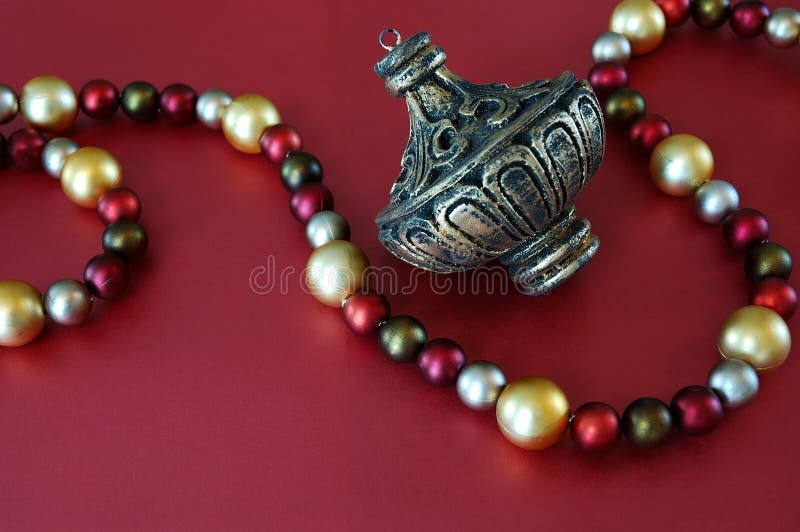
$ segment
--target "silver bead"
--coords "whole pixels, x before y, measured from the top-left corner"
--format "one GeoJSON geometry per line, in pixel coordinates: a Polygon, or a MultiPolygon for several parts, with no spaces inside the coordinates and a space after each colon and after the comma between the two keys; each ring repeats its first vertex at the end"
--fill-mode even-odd
{"type": "Polygon", "coordinates": [[[79,148],[78,144],[70,139],[62,137],[56,137],[47,142],[42,152],[42,165],[45,171],[51,176],[56,179],[60,179],[61,170],[67,157],[73,153],[79,148]]]}
{"type": "Polygon", "coordinates": [[[333,211],[321,211],[313,216],[307,223],[306,230],[306,236],[311,247],[315,249],[325,244],[334,240],[349,240],[350,236],[350,228],[347,220],[337,213],[333,211]]]}
{"type": "Polygon", "coordinates": [[[791,46],[797,43],[800,36],[800,12],[792,8],[785,7],[776,9],[770,14],[765,23],[764,32],[767,41],[774,46],[782,48],[791,46]]]}
{"type": "Polygon", "coordinates": [[[64,279],[54,283],[49,287],[44,296],[44,305],[47,315],[54,321],[63,325],[76,325],[82,323],[89,316],[92,306],[92,298],[86,287],[80,282],[69,279],[64,279]]]}
{"type": "Polygon", "coordinates": [[[739,204],[739,196],[735,187],[726,181],[720,180],[710,180],[700,186],[696,191],[694,195],[694,209],[699,219],[708,224],[717,224],[721,223],[729,213],[737,209],[739,204]]]}
{"type": "Polygon", "coordinates": [[[597,37],[592,46],[592,57],[595,63],[608,62],[626,63],[630,60],[631,54],[631,45],[627,38],[623,35],[615,32],[606,32],[597,37]]]}
{"type": "Polygon", "coordinates": [[[209,89],[202,94],[198,99],[196,105],[196,113],[199,120],[208,127],[212,129],[221,129],[222,117],[224,111],[233,98],[225,91],[218,89],[209,89]]]}
{"type": "Polygon", "coordinates": [[[19,109],[18,99],[16,93],[8,86],[0,84],[0,125],[9,122],[14,119],[19,109]]]}
{"type": "Polygon", "coordinates": [[[737,359],[726,359],[717,364],[710,372],[708,380],[709,388],[713,389],[720,397],[724,405],[728,408],[735,408],[750,402],[756,395],[759,389],[759,380],[756,370],[747,363],[737,359]]]}
{"type": "Polygon", "coordinates": [[[501,369],[493,363],[485,361],[476,361],[466,365],[459,373],[457,381],[457,393],[462,402],[468,407],[474,410],[487,410],[494,407],[500,394],[506,386],[506,379],[501,369]]]}

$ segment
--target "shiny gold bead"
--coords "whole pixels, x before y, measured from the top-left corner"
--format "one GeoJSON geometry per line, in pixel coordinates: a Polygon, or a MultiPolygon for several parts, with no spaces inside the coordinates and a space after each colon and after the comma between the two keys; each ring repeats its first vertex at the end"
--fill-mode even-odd
{"type": "Polygon", "coordinates": [[[701,185],[712,177],[714,169],[714,160],[712,152],[706,143],[696,136],[685,134],[678,134],[667,137],[656,146],[651,155],[650,164],[650,172],[655,185],[664,192],[673,196],[689,196],[701,185]]]}
{"type": "Polygon", "coordinates": [[[2,280],[0,284],[0,346],[12,347],[24,345],[36,338],[42,331],[45,321],[45,314],[41,294],[32,286],[22,281],[14,280],[2,280]]]}
{"type": "Polygon", "coordinates": [[[309,259],[305,272],[305,280],[310,293],[323,304],[334,307],[340,307],[343,301],[363,284],[365,273],[369,265],[368,259],[358,247],[348,241],[340,240],[334,240],[315,249],[309,259]]]}
{"type": "Polygon", "coordinates": [[[623,0],[613,11],[610,22],[610,30],[624,35],[630,42],[633,55],[641,55],[649,53],[658,47],[662,41],[666,30],[666,20],[663,12],[657,4],[650,0],[623,0]]]}
{"type": "Polygon", "coordinates": [[[223,133],[231,145],[238,150],[247,153],[260,153],[260,139],[266,128],[280,122],[280,116],[278,110],[268,99],[256,94],[248,94],[233,99],[223,111],[222,122],[223,133]]]}
{"type": "Polygon", "coordinates": [[[510,441],[521,448],[540,450],[556,444],[568,425],[569,404],[565,394],[554,382],[542,377],[525,377],[508,384],[498,398],[496,408],[497,422],[503,434],[510,441]]]}
{"type": "Polygon", "coordinates": [[[727,359],[738,359],[748,363],[760,372],[771,370],[783,364],[788,356],[791,346],[791,335],[787,325],[780,315],[765,307],[757,306],[745,306],[732,313],[723,324],[718,339],[718,347],[722,356],[727,359]]]}
{"type": "Polygon", "coordinates": [[[606,117],[611,124],[623,128],[628,126],[646,112],[646,103],[642,95],[636,90],[629,88],[620,88],[611,93],[607,98],[605,106],[605,111],[606,117]]]}
{"type": "Polygon", "coordinates": [[[62,79],[54,76],[40,76],[31,80],[22,88],[19,98],[20,111],[23,118],[30,126],[43,131],[55,133],[61,133],[69,129],[74,122],[78,111],[77,95],[70,85],[62,79]]]}
{"type": "Polygon", "coordinates": [[[96,207],[98,198],[109,189],[116,188],[122,184],[121,167],[114,157],[108,151],[94,147],[85,147],[77,150],[66,159],[61,170],[61,179],[62,187],[66,195],[78,205],[89,208],[96,207]]]}

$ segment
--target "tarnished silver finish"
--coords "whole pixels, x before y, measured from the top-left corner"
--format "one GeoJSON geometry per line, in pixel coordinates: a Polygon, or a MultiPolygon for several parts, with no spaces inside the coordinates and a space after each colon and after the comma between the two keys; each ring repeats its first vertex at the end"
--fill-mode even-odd
{"type": "Polygon", "coordinates": [[[506,378],[501,369],[493,363],[485,361],[476,361],[468,364],[460,371],[457,380],[457,393],[462,402],[468,407],[474,410],[488,410],[494,408],[500,394],[506,386],[506,378]]]}
{"type": "Polygon", "coordinates": [[[800,37],[800,12],[795,9],[787,7],[774,9],[767,19],[764,26],[764,33],[765,37],[769,43],[776,47],[783,48],[796,45],[800,37]]]}
{"type": "Polygon", "coordinates": [[[713,224],[721,224],[727,215],[738,208],[739,202],[739,196],[735,187],[731,184],[722,180],[710,180],[699,187],[694,194],[694,210],[700,220],[706,223],[713,224]]]}
{"type": "Polygon", "coordinates": [[[608,62],[626,63],[630,60],[631,54],[631,44],[625,36],[619,33],[609,31],[604,33],[597,37],[592,46],[592,58],[595,63],[608,62]]]}
{"type": "Polygon", "coordinates": [[[339,214],[333,211],[322,211],[312,216],[306,226],[306,236],[311,247],[315,249],[334,240],[349,240],[350,236],[350,228],[346,219],[339,214]]]}
{"type": "Polygon", "coordinates": [[[44,170],[52,177],[56,179],[60,179],[61,170],[67,157],[76,151],[79,147],[77,143],[70,139],[62,137],[56,137],[47,142],[42,151],[42,165],[44,170]]]}
{"type": "Polygon", "coordinates": [[[80,282],[69,279],[63,279],[52,284],[45,293],[43,303],[47,314],[54,322],[64,325],[76,325],[82,323],[90,314],[92,307],[92,298],[86,287],[80,282]]]}
{"type": "Polygon", "coordinates": [[[0,84],[0,124],[6,123],[14,119],[17,114],[19,109],[18,98],[15,92],[8,86],[0,84]]]}
{"type": "Polygon", "coordinates": [[[222,125],[222,116],[225,109],[232,101],[232,97],[225,91],[218,89],[209,89],[200,95],[196,104],[196,113],[199,121],[211,129],[221,129],[222,125]]]}
{"type": "Polygon", "coordinates": [[[388,93],[406,98],[411,124],[409,141],[402,159],[402,170],[392,189],[390,204],[378,214],[379,237],[384,246],[397,257],[418,267],[435,272],[455,272],[475,268],[498,258],[509,267],[510,274],[524,292],[534,295],[546,293],[566,279],[590,259],[600,244],[586,219],[576,217],[572,202],[601,163],[606,136],[600,105],[589,84],[566,72],[551,80],[535,81],[513,89],[504,84],[475,85],[444,68],[445,52],[430,42],[429,34],[420,33],[396,45],[374,68],[385,79],[388,93]]]}
{"type": "Polygon", "coordinates": [[[728,408],[736,408],[749,402],[756,396],[759,389],[759,379],[756,370],[747,363],[737,359],[727,359],[718,363],[710,372],[707,385],[719,395],[724,405],[728,408]]]}

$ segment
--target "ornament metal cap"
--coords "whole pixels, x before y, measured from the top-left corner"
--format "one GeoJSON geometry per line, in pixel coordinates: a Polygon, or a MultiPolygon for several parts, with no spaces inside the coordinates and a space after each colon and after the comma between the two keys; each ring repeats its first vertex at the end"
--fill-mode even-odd
{"type": "Polygon", "coordinates": [[[428,33],[419,33],[402,43],[396,30],[384,30],[378,40],[389,53],[375,65],[376,74],[385,79],[389,94],[406,98],[410,120],[410,137],[402,159],[402,170],[392,188],[390,203],[376,216],[380,241],[393,255],[415,266],[434,272],[456,272],[476,268],[496,259],[508,266],[510,276],[526,294],[544,295],[571,276],[593,256],[600,244],[587,219],[576,216],[572,202],[601,164],[605,142],[605,129],[600,106],[591,86],[568,71],[550,80],[534,81],[513,89],[502,83],[474,85],[445,68],[446,54],[440,47],[432,44],[428,33]],[[390,33],[398,40],[392,47],[383,40],[390,33]]]}

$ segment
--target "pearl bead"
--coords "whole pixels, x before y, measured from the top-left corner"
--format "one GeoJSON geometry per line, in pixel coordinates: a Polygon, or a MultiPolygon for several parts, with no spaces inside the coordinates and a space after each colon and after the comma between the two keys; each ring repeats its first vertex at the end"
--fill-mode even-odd
{"type": "Polygon", "coordinates": [[[721,401],[714,391],[703,386],[687,386],[678,391],[673,398],[670,407],[675,425],[683,432],[690,435],[703,435],[711,432],[721,423],[723,416],[723,406],[721,401]]]}
{"type": "Polygon", "coordinates": [[[248,94],[233,99],[223,112],[222,125],[223,133],[230,144],[238,150],[247,153],[259,153],[261,149],[260,144],[261,136],[267,128],[280,122],[280,116],[276,107],[267,99],[262,96],[254,94],[248,94]]]}
{"type": "Polygon", "coordinates": [[[690,14],[691,0],[655,0],[664,13],[667,27],[675,27],[684,23],[689,17],[690,14]]]}
{"type": "Polygon", "coordinates": [[[288,155],[281,164],[281,179],[284,186],[287,190],[292,191],[307,183],[314,182],[320,182],[323,178],[323,169],[318,159],[312,154],[305,152],[295,152],[288,155]]]}
{"type": "Polygon", "coordinates": [[[79,148],[78,144],[70,139],[62,137],[57,137],[50,140],[44,147],[42,151],[42,167],[52,178],[59,179],[63,165],[67,157],[73,153],[79,148]]]}
{"type": "Polygon", "coordinates": [[[584,452],[593,453],[608,451],[616,445],[621,436],[621,420],[615,409],[609,405],[601,402],[592,402],[583,405],[574,412],[570,419],[570,432],[573,440],[577,447],[584,452]]]}
{"type": "Polygon", "coordinates": [[[776,368],[784,363],[789,354],[791,346],[791,337],[789,329],[784,320],[775,312],[765,307],[752,305],[740,308],[731,314],[722,325],[719,335],[717,345],[722,356],[727,359],[737,359],[745,361],[761,372],[776,368]]]}
{"type": "Polygon", "coordinates": [[[503,434],[509,441],[522,448],[539,450],[552,446],[560,439],[568,424],[569,404],[566,395],[555,383],[548,379],[539,377],[525,377],[508,384],[498,398],[496,409],[497,422],[503,434]]]}
{"type": "Polygon", "coordinates": [[[694,209],[696,214],[701,221],[710,224],[720,224],[732,212],[738,208],[739,202],[739,196],[735,187],[726,181],[720,180],[709,180],[698,188],[694,195],[694,209]]]}
{"type": "Polygon", "coordinates": [[[8,86],[0,84],[0,125],[9,122],[15,118],[19,109],[18,99],[16,93],[8,86]]]}
{"type": "Polygon", "coordinates": [[[61,133],[69,129],[74,122],[78,111],[78,102],[76,93],[67,82],[60,78],[53,76],[40,76],[29,81],[21,90],[19,99],[20,111],[24,120],[31,126],[44,131],[55,133],[61,133]]]}
{"type": "Polygon", "coordinates": [[[752,305],[759,305],[770,309],[777,313],[785,320],[791,318],[795,311],[798,303],[798,296],[796,291],[786,280],[778,278],[766,278],[754,285],[750,293],[749,302],[752,305]]]}
{"type": "Polygon", "coordinates": [[[362,251],[352,243],[345,241],[335,240],[317,248],[312,252],[305,270],[305,280],[310,293],[323,304],[334,307],[340,307],[343,301],[351,294],[361,287],[364,280],[365,273],[369,265],[368,259],[362,251]]]}
{"type": "Polygon", "coordinates": [[[30,342],[40,334],[44,326],[44,308],[42,302],[42,295],[31,285],[22,281],[14,280],[0,280],[0,346],[9,347],[21,346],[30,342]]]}
{"type": "Polygon", "coordinates": [[[225,110],[232,100],[232,97],[225,91],[218,89],[209,89],[199,96],[196,105],[196,112],[198,120],[210,129],[219,130],[222,126],[222,118],[225,110]]]}
{"type": "Polygon", "coordinates": [[[588,75],[588,80],[598,97],[604,98],[616,90],[627,86],[629,82],[629,77],[628,72],[624,65],[614,62],[595,63],[588,75]]]}
{"type": "Polygon", "coordinates": [[[800,12],[792,8],[785,7],[774,10],[766,20],[764,27],[764,34],[768,42],[775,47],[783,48],[792,46],[797,44],[800,33],[800,12]]]}
{"type": "Polygon", "coordinates": [[[655,147],[650,159],[650,171],[653,181],[660,190],[672,196],[687,196],[691,194],[702,184],[711,178],[714,168],[713,154],[707,144],[697,137],[686,134],[678,134],[666,138],[655,147]]]}
{"type": "Polygon", "coordinates": [[[36,130],[29,128],[17,130],[8,138],[6,150],[11,163],[18,168],[24,170],[36,170],[41,168],[42,160],[42,152],[47,141],[43,134],[36,130]]]}
{"type": "Polygon", "coordinates": [[[334,240],[349,240],[350,236],[350,227],[346,219],[334,211],[326,210],[314,214],[309,220],[306,226],[306,237],[312,248],[317,248],[334,240]]]}
{"type": "Polygon", "coordinates": [[[692,9],[691,15],[696,24],[703,29],[713,29],[722,25],[728,17],[730,12],[730,0],[693,0],[691,5],[692,9]]]}
{"type": "Polygon", "coordinates": [[[79,149],[70,155],[63,164],[61,175],[62,188],[67,196],[79,206],[95,208],[99,199],[107,190],[121,186],[122,181],[121,169],[119,164],[113,156],[105,150],[94,147],[85,147],[79,149]]]}
{"type": "Polygon", "coordinates": [[[195,121],[196,115],[196,104],[198,99],[198,95],[192,88],[185,84],[181,83],[174,83],[164,88],[160,95],[159,106],[163,117],[169,122],[174,124],[183,125],[189,124],[195,121]]]}
{"type": "Polygon", "coordinates": [[[466,362],[466,355],[457,343],[449,339],[440,338],[429,341],[419,353],[417,363],[418,369],[423,378],[430,384],[438,386],[448,386],[455,383],[459,372],[466,362]]]}
{"type": "Polygon", "coordinates": [[[85,285],[72,279],[63,279],[52,284],[44,294],[44,307],[48,316],[54,321],[62,325],[76,325],[85,321],[92,309],[92,297],[85,285]]]}
{"type": "Polygon", "coordinates": [[[120,95],[115,85],[109,81],[101,79],[96,79],[88,82],[81,88],[78,98],[81,110],[88,116],[96,120],[108,120],[114,115],[119,107],[120,95]]]}
{"type": "Polygon", "coordinates": [[[135,81],[124,87],[120,96],[120,105],[124,113],[135,122],[142,123],[146,123],[154,121],[158,118],[159,106],[159,94],[157,89],[150,83],[143,81],[135,81]]]}
{"type": "Polygon", "coordinates": [[[127,289],[130,283],[130,270],[128,265],[120,256],[113,254],[105,253],[94,257],[84,267],[84,283],[92,295],[102,300],[113,300],[122,295],[127,289]]]}
{"type": "Polygon", "coordinates": [[[658,446],[668,438],[672,430],[672,419],[669,407],[660,400],[648,397],[644,397],[631,402],[623,413],[621,420],[623,433],[630,442],[641,448],[650,448],[658,446]]]}
{"type": "Polygon", "coordinates": [[[629,131],[629,140],[644,153],[650,154],[658,144],[672,133],[670,125],[663,117],[653,114],[646,114],[635,120],[631,125],[629,131]]]}
{"type": "Polygon", "coordinates": [[[105,252],[118,255],[128,262],[135,262],[143,257],[148,246],[148,238],[146,232],[143,227],[134,221],[128,220],[120,220],[109,225],[105,230],[102,237],[102,245],[105,252]]]}
{"type": "Polygon", "coordinates": [[[631,44],[625,36],[619,33],[610,31],[604,33],[597,37],[592,46],[592,58],[595,63],[614,62],[624,64],[630,60],[631,52],[631,44]]]}
{"type": "Polygon", "coordinates": [[[610,22],[610,30],[625,36],[629,40],[633,55],[643,55],[656,49],[663,39],[666,27],[666,22],[664,14],[659,6],[650,0],[623,0],[613,11],[610,22]]]}
{"type": "Polygon", "coordinates": [[[786,279],[790,277],[793,267],[793,262],[791,254],[784,247],[772,242],[765,242],[752,246],[748,251],[745,258],[744,270],[748,278],[751,282],[757,282],[763,279],[771,277],[786,279]]]}
{"type": "Polygon", "coordinates": [[[302,139],[300,133],[293,127],[287,124],[280,123],[266,129],[260,140],[261,151],[266,159],[274,164],[280,164],[290,153],[302,150],[302,139]]]}
{"type": "Polygon", "coordinates": [[[613,125],[623,128],[628,126],[640,117],[646,112],[646,102],[639,92],[630,88],[620,88],[611,93],[606,100],[605,109],[606,119],[613,125]]]}
{"type": "Polygon", "coordinates": [[[426,330],[420,321],[409,315],[398,315],[390,318],[379,326],[379,342],[384,355],[391,360],[398,363],[414,361],[427,340],[426,330]]]}
{"type": "Polygon", "coordinates": [[[708,378],[708,386],[716,392],[726,408],[733,409],[747,404],[757,395],[759,388],[759,378],[755,369],[745,362],[735,359],[728,359],[720,362],[712,368],[708,378]]]}
{"type": "Polygon", "coordinates": [[[723,238],[732,249],[736,251],[745,251],[752,246],[764,241],[769,237],[769,224],[765,216],[760,212],[754,209],[746,208],[734,210],[723,220],[723,238]]]}
{"type": "Polygon", "coordinates": [[[367,292],[357,292],[348,297],[344,302],[342,306],[343,315],[345,323],[351,330],[360,335],[367,335],[376,334],[380,325],[390,317],[390,306],[388,300],[381,294],[369,291],[367,292]]]}
{"type": "Polygon", "coordinates": [[[506,379],[501,369],[493,363],[485,361],[476,361],[465,365],[458,375],[456,385],[458,397],[468,408],[479,411],[488,410],[494,408],[498,398],[506,384],[506,379]]]}
{"type": "Polygon", "coordinates": [[[138,196],[131,189],[124,187],[110,189],[98,199],[97,212],[100,219],[107,226],[115,222],[122,220],[127,220],[138,221],[141,215],[141,202],[138,196]]]}
{"type": "Polygon", "coordinates": [[[729,21],[732,30],[739,36],[745,38],[751,38],[760,35],[763,31],[765,22],[770,13],[768,6],[763,2],[759,0],[748,0],[737,3],[732,9],[729,21]]]}
{"type": "Polygon", "coordinates": [[[334,205],[333,197],[329,190],[322,183],[307,183],[293,191],[290,200],[290,209],[295,219],[305,224],[316,214],[323,211],[330,211],[334,205]]]}

